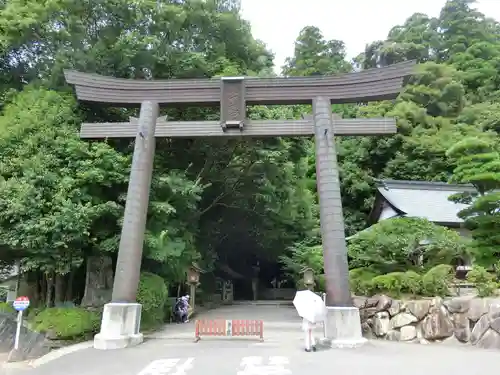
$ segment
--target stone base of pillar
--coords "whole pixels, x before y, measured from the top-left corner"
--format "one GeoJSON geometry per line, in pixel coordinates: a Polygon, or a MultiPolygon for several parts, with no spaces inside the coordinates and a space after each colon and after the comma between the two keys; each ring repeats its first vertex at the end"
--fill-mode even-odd
{"type": "Polygon", "coordinates": [[[333,348],[356,348],[366,343],[367,341],[362,335],[360,316],[359,309],[355,307],[327,307],[327,315],[325,323],[325,343],[333,348]]]}
{"type": "Polygon", "coordinates": [[[123,349],[124,348],[138,345],[143,342],[143,335],[139,332],[140,328],[141,312],[142,304],[134,303],[107,303],[104,307],[100,333],[94,337],[94,348],[101,350],[123,349]]]}

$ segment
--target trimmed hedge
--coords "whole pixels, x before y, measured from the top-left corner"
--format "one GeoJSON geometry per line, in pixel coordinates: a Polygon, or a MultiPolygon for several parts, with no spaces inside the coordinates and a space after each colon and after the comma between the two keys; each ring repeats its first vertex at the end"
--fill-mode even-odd
{"type": "Polygon", "coordinates": [[[168,296],[168,288],[163,278],[155,274],[147,272],[143,272],[141,275],[137,296],[137,302],[142,304],[141,324],[142,328],[149,329],[155,327],[164,323],[167,317],[165,316],[169,308],[166,308],[168,296]]]}
{"type": "Polygon", "coordinates": [[[432,268],[428,271],[422,277],[422,294],[428,296],[445,296],[449,295],[449,287],[454,278],[453,271],[453,267],[449,265],[441,264],[443,265],[438,265],[432,268]]]}
{"type": "Polygon", "coordinates": [[[351,289],[356,295],[366,295],[385,294],[394,298],[398,298],[403,295],[422,296],[445,296],[449,294],[449,286],[453,279],[453,268],[448,265],[437,265],[421,275],[414,271],[398,272],[394,272],[382,275],[377,275],[374,271],[369,268],[360,268],[351,270],[349,273],[351,289]]]}
{"type": "Polygon", "coordinates": [[[47,334],[51,339],[63,339],[67,340],[84,339],[88,338],[98,332],[101,319],[100,315],[96,312],[77,307],[71,308],[48,308],[41,311],[32,319],[32,327],[35,331],[47,334]]]}

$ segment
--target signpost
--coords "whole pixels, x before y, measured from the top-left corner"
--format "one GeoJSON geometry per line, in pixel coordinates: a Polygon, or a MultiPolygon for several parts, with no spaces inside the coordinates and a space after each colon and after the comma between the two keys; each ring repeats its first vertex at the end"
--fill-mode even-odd
{"type": "Polygon", "coordinates": [[[16,351],[19,347],[20,330],[21,330],[23,315],[23,311],[27,309],[29,307],[30,303],[29,298],[25,296],[19,296],[13,303],[13,307],[17,312],[18,310],[17,321],[17,325],[15,339],[14,348],[16,351]]]}

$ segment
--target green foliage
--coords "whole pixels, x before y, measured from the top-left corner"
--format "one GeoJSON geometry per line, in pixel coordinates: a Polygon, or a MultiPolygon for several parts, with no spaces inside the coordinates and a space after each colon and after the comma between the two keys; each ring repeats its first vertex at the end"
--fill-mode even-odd
{"type": "Polygon", "coordinates": [[[321,32],[317,27],[307,26],[301,30],[295,44],[295,50],[294,57],[286,60],[285,65],[282,70],[285,76],[308,76],[316,74],[326,74],[352,71],[352,67],[346,60],[345,46],[343,42],[338,40],[325,40],[321,32]]]}
{"type": "Polygon", "coordinates": [[[373,269],[367,268],[359,268],[351,270],[349,274],[351,290],[355,295],[370,296],[377,294],[384,294],[394,298],[426,296],[445,296],[449,295],[449,288],[453,280],[453,268],[448,265],[438,265],[425,272],[427,273],[420,274],[414,271],[398,272],[393,272],[385,274],[377,274],[373,269]]]}
{"type": "Polygon", "coordinates": [[[414,218],[395,218],[382,221],[374,225],[368,230],[359,233],[349,240],[348,251],[351,266],[356,268],[363,267],[370,267],[380,274],[407,270],[412,268],[429,267],[442,263],[450,263],[455,259],[463,257],[467,252],[467,242],[456,232],[441,226],[436,225],[424,219],[414,218]]]}
{"type": "Polygon", "coordinates": [[[492,296],[497,294],[498,285],[494,279],[494,275],[490,274],[485,268],[475,265],[467,274],[467,280],[475,285],[479,297],[487,297],[492,296]]]}
{"type": "Polygon", "coordinates": [[[408,293],[412,295],[418,295],[422,293],[422,276],[419,274],[413,271],[406,271],[403,275],[403,292],[408,293]]]}
{"type": "MultiPolygon", "coordinates": [[[[75,271],[89,254],[113,254],[117,250],[130,164],[130,141],[82,142],[76,133],[81,122],[125,121],[135,110],[76,103],[62,77],[65,68],[125,78],[194,78],[227,75],[274,76],[272,54],[251,35],[250,25],[241,18],[237,1],[146,1],[102,0],[70,2],[62,0],[7,1],[0,8],[0,107],[0,257],[23,258],[24,270],[37,270],[47,276],[75,271]]],[[[440,181],[473,182],[478,193],[461,214],[472,233],[476,260],[486,265],[497,260],[499,247],[498,145],[500,98],[500,25],[474,9],[471,0],[448,0],[436,18],[417,13],[391,29],[385,41],[373,41],[355,61],[356,69],[379,67],[416,58],[421,64],[397,100],[357,105],[336,105],[331,108],[342,117],[396,117],[399,133],[388,137],[336,137],[346,231],[349,236],[364,228],[373,203],[376,178],[440,181]],[[488,142],[488,150],[479,143],[488,142]]],[[[298,282],[299,272],[305,265],[314,269],[319,289],[324,282],[319,231],[314,146],[311,139],[158,139],[146,232],[143,268],[173,283],[183,282],[185,268],[195,260],[209,271],[220,261],[243,273],[254,258],[282,262],[290,276],[298,282]]],[[[452,261],[468,252],[468,246],[457,234],[415,218],[383,222],[351,240],[349,250],[352,268],[369,268],[378,278],[377,287],[415,294],[419,277],[409,273],[452,261]],[[419,247],[421,240],[431,240],[431,246],[419,247]]],[[[325,40],[319,28],[307,25],[298,36],[295,50],[282,69],[285,75],[302,76],[352,71],[341,40],[325,40]]],[[[248,109],[250,119],[294,119],[310,111],[310,106],[256,107],[248,109]]],[[[219,113],[210,108],[171,108],[161,113],[174,120],[218,120],[219,113]]],[[[432,287],[435,272],[422,276],[422,293],[446,293],[444,286],[432,287]]],[[[366,274],[352,289],[369,291],[366,274]]],[[[150,316],[152,323],[159,320],[158,304],[150,316]]]]}
{"type": "Polygon", "coordinates": [[[423,295],[430,296],[448,296],[450,293],[449,287],[453,280],[454,275],[454,271],[452,266],[445,264],[441,264],[432,268],[425,273],[422,278],[422,291],[423,295]]]}
{"type": "Polygon", "coordinates": [[[500,147],[497,139],[485,136],[481,138],[467,138],[459,142],[448,150],[448,156],[456,161],[457,166],[453,173],[451,181],[462,184],[473,184],[475,191],[466,191],[455,195],[449,198],[456,202],[469,205],[457,214],[465,221],[465,226],[472,232],[474,255],[475,261],[487,267],[494,265],[500,254],[500,147]]]}
{"type": "Polygon", "coordinates": [[[166,317],[165,315],[166,311],[165,306],[167,304],[168,296],[168,290],[166,285],[164,279],[157,275],[147,272],[143,272],[141,275],[137,296],[137,302],[142,304],[141,324],[143,328],[148,329],[159,325],[165,322],[166,317]]]}
{"type": "MultiPolygon", "coordinates": [[[[126,121],[129,116],[137,116],[136,110],[87,105],[77,106],[64,81],[63,68],[126,78],[194,78],[227,75],[272,76],[272,55],[263,44],[252,37],[248,23],[243,20],[234,1],[135,2],[104,0],[73,3],[57,0],[53,1],[7,2],[0,10],[2,59],[0,63],[0,103],[4,110],[0,125],[0,206],[4,212],[0,219],[0,244],[18,250],[15,257],[24,256],[23,269],[65,274],[79,267],[86,255],[100,253],[113,253],[117,251],[130,164],[130,140],[108,140],[103,143],[77,139],[80,122],[126,121]]],[[[150,198],[143,264],[144,269],[160,275],[171,283],[183,283],[185,268],[195,260],[207,270],[214,268],[215,259],[222,259],[241,272],[255,255],[273,261],[290,245],[306,236],[317,221],[313,194],[305,187],[308,183],[306,162],[309,140],[277,139],[260,140],[206,139],[158,139],[150,198]]],[[[298,118],[303,111],[301,106],[275,108],[262,106],[249,109],[251,119],[282,118],[298,118]]],[[[164,114],[175,120],[215,120],[220,115],[211,108],[169,109],[164,114]]]]}
{"type": "Polygon", "coordinates": [[[56,92],[42,89],[28,88],[6,107],[0,119],[0,147],[2,155],[0,159],[0,243],[14,249],[20,249],[29,254],[23,260],[24,269],[65,274],[81,265],[84,257],[83,249],[108,250],[102,245],[118,234],[118,221],[123,212],[118,200],[117,186],[126,184],[128,159],[104,143],[89,144],[79,139],[75,129],[79,121],[74,98],[56,92]]]}
{"type": "Polygon", "coordinates": [[[7,302],[0,302],[0,312],[7,313],[14,313],[16,312],[12,306],[12,304],[7,302]]]}
{"type": "Polygon", "coordinates": [[[357,268],[349,271],[349,282],[351,291],[356,295],[367,296],[372,294],[372,281],[378,274],[369,268],[357,268]]]}
{"type": "Polygon", "coordinates": [[[38,332],[47,333],[54,339],[88,339],[94,334],[98,332],[101,318],[99,314],[95,312],[76,307],[77,308],[49,308],[41,311],[31,321],[33,329],[38,332]]]}
{"type": "Polygon", "coordinates": [[[376,275],[375,273],[361,269],[350,270],[350,281],[353,292],[357,295],[364,295],[385,294],[394,298],[401,298],[403,295],[408,296],[417,296],[421,294],[422,290],[422,277],[417,273],[413,271],[401,272],[396,272],[380,275],[376,275]]]}
{"type": "MultiPolygon", "coordinates": [[[[421,63],[418,70],[395,103],[388,102],[374,103],[358,107],[357,117],[394,116],[398,123],[398,134],[392,137],[376,138],[372,137],[342,138],[339,143],[342,150],[339,159],[341,165],[344,211],[348,234],[352,235],[364,227],[373,202],[373,179],[380,178],[432,181],[447,181],[455,166],[455,162],[446,157],[446,152],[453,144],[466,138],[480,136],[486,130],[498,131],[499,68],[500,44],[500,25],[474,9],[473,2],[460,0],[451,0],[446,2],[439,17],[435,18],[419,13],[412,15],[401,25],[393,26],[386,40],[375,41],[367,46],[364,52],[354,59],[359,68],[375,68],[413,59],[421,63]]],[[[488,236],[494,236],[494,232],[490,231],[488,236]]]]}
{"type": "Polygon", "coordinates": [[[372,288],[372,292],[379,293],[387,294],[396,297],[400,297],[403,289],[403,272],[393,272],[383,275],[377,276],[372,280],[371,284],[372,288]]]}
{"type": "Polygon", "coordinates": [[[307,268],[313,269],[317,286],[320,286],[320,290],[322,290],[320,284],[324,286],[324,271],[322,246],[316,245],[310,245],[313,240],[307,239],[306,241],[297,243],[294,247],[289,248],[287,252],[283,255],[281,255],[279,259],[285,271],[289,277],[295,280],[297,287],[302,288],[304,287],[302,281],[302,271],[307,268]]]}

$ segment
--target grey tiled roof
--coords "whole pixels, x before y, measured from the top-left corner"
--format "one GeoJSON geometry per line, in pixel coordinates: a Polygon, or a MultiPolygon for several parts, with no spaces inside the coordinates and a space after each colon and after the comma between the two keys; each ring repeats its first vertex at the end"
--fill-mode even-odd
{"type": "Polygon", "coordinates": [[[473,185],[454,185],[438,182],[407,181],[383,180],[379,182],[378,191],[383,198],[396,210],[400,212],[402,216],[426,218],[430,221],[437,223],[441,223],[458,224],[464,222],[456,216],[458,212],[468,206],[463,204],[459,204],[449,201],[448,197],[456,193],[466,191],[474,191],[473,185]]]}

